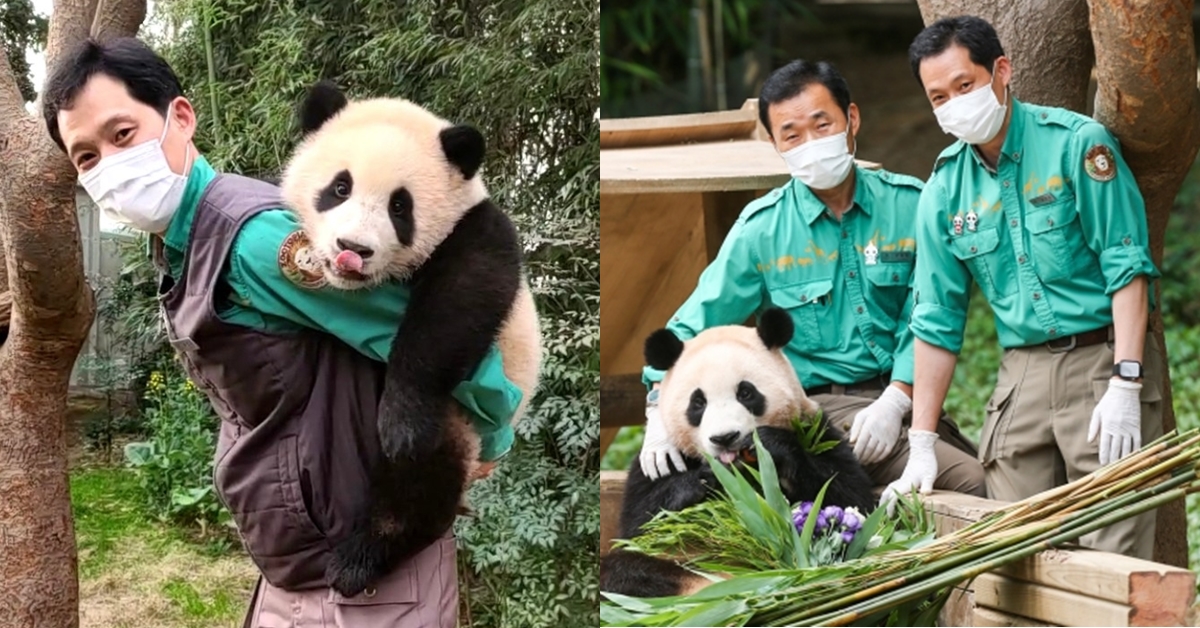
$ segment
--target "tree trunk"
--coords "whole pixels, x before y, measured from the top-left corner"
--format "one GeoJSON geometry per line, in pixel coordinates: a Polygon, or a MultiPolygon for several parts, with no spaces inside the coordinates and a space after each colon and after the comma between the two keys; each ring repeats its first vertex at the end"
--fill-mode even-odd
{"type": "Polygon", "coordinates": [[[962,15],[975,15],[988,21],[996,30],[1014,70],[1010,93],[1023,101],[1066,108],[1086,113],[1088,87],[1093,60],[1092,40],[1088,27],[1088,10],[1085,0],[1006,0],[1002,1],[958,0],[917,0],[926,26],[941,18],[962,15]]]}
{"type": "MultiPolygon", "coordinates": [[[[1097,90],[1094,117],[1108,128],[1121,142],[1121,150],[1137,181],[1146,205],[1151,252],[1155,264],[1161,268],[1165,234],[1173,202],[1200,148],[1200,93],[1197,89],[1196,58],[1194,50],[1191,0],[1146,0],[1118,3],[1089,1],[1091,29],[1096,53],[1097,90]]],[[[1156,560],[1186,568],[1188,560],[1187,526],[1183,500],[1160,509],[1156,534],[1156,560]]],[[[1163,389],[1164,431],[1176,428],[1169,375],[1163,389]]],[[[1166,347],[1160,310],[1151,314],[1151,328],[1161,347],[1166,347]]],[[[1157,300],[1161,304],[1161,288],[1157,300]]]]}
{"type": "MultiPolygon", "coordinates": [[[[71,165],[49,137],[39,116],[28,115],[4,50],[0,48],[0,173],[0,247],[7,270],[7,294],[11,296],[11,326],[7,340],[0,347],[0,613],[4,625],[16,628],[73,628],[78,626],[78,587],[75,539],[69,491],[65,429],[67,394],[71,370],[84,342],[95,311],[94,297],[84,278],[75,196],[76,175],[71,165]]],[[[48,39],[47,64],[55,62],[92,30],[94,2],[55,2],[48,39]]],[[[131,16],[145,15],[144,0],[104,3],[113,16],[103,22],[106,36],[130,35],[131,16]]]]}
{"type": "MultiPolygon", "coordinates": [[[[1086,95],[1094,58],[1098,85],[1094,116],[1114,134],[1145,198],[1152,257],[1161,266],[1165,231],[1172,203],[1200,147],[1197,81],[1191,17],[1192,1],[1141,0],[1119,3],[1072,0],[1038,1],[918,0],[926,25],[942,17],[973,13],[994,25],[1015,70],[1011,93],[1025,101],[1087,113],[1086,95]]],[[[1158,509],[1154,560],[1175,566],[1188,567],[1185,503],[1181,500],[1158,509]]],[[[1175,428],[1169,373],[1164,366],[1163,428],[1168,431],[1175,428]]],[[[1149,324],[1165,351],[1161,314],[1154,311],[1149,324]]]]}

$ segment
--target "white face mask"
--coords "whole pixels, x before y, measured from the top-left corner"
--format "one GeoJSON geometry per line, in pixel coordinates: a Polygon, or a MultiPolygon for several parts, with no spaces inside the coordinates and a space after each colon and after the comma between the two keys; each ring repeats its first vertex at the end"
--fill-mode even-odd
{"type": "MultiPolygon", "coordinates": [[[[967,94],[950,99],[934,110],[935,115],[943,131],[956,137],[969,144],[978,145],[992,140],[999,131],[1005,118],[1006,106],[996,99],[992,86],[996,75],[993,70],[993,81],[967,94]]],[[[1005,101],[1007,101],[1008,90],[1006,85],[1005,92],[1005,101]]]]}
{"type": "MultiPolygon", "coordinates": [[[[170,122],[169,109],[163,134],[157,141],[151,140],[102,159],[90,170],[79,177],[79,181],[104,214],[115,221],[151,233],[162,233],[181,204],[188,177],[172,172],[162,147],[170,122]]],[[[190,145],[185,154],[185,173],[190,170],[190,145]]]]}
{"type": "Polygon", "coordinates": [[[824,190],[836,187],[844,181],[854,166],[854,158],[847,148],[847,131],[838,134],[807,142],[781,153],[792,175],[811,189],[824,190]]]}

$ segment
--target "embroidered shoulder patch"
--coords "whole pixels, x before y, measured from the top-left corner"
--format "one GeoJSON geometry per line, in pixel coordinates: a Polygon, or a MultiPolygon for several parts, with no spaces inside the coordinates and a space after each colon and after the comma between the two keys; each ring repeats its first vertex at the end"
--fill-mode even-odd
{"type": "Polygon", "coordinates": [[[1115,157],[1111,149],[1103,144],[1096,144],[1087,150],[1085,157],[1085,169],[1088,175],[1095,180],[1103,182],[1112,180],[1116,174],[1116,164],[1115,157]]]}
{"type": "Polygon", "coordinates": [[[315,256],[310,243],[303,230],[297,230],[287,236],[281,245],[278,254],[278,264],[284,275],[292,282],[306,289],[317,289],[325,286],[327,282],[322,271],[320,263],[315,256]]]}

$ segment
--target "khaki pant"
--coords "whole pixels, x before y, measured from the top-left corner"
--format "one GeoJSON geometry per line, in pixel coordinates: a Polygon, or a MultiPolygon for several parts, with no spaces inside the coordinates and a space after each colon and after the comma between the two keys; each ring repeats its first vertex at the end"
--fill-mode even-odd
{"type": "MultiPolygon", "coordinates": [[[[942,414],[938,428],[939,438],[935,444],[935,453],[938,463],[938,473],[934,485],[935,489],[965,493],[985,497],[984,471],[976,457],[975,447],[958,430],[957,426],[948,415],[942,414]]],[[[871,404],[883,391],[863,391],[842,395],[820,394],[811,397],[822,407],[825,417],[848,437],[850,429],[857,413],[871,404]]],[[[908,461],[909,446],[907,429],[903,429],[896,446],[886,457],[876,463],[863,466],[877,485],[885,486],[901,476],[908,461]]],[[[906,426],[911,425],[911,414],[906,414],[903,419],[906,426]]]]}
{"type": "MultiPolygon", "coordinates": [[[[1054,354],[1044,347],[1006,350],[999,371],[996,388],[988,404],[986,421],[981,435],[980,458],[984,465],[989,496],[999,501],[1016,501],[1085,476],[1099,468],[1098,448],[1102,437],[1089,444],[1087,437],[1093,410],[1106,391],[1111,378],[1114,355],[1111,343],[1105,343],[1054,354]]],[[[1083,546],[1150,560],[1154,555],[1155,510],[1080,537],[1083,546]]],[[[1155,339],[1147,334],[1144,352],[1145,375],[1141,392],[1141,430],[1143,446],[1162,435],[1162,352],[1155,339]]]]}
{"type": "Polygon", "coordinates": [[[291,592],[276,588],[260,579],[245,626],[252,628],[455,628],[457,623],[458,587],[456,568],[456,539],[451,535],[447,535],[424,550],[398,568],[374,587],[347,600],[330,588],[291,592]]]}

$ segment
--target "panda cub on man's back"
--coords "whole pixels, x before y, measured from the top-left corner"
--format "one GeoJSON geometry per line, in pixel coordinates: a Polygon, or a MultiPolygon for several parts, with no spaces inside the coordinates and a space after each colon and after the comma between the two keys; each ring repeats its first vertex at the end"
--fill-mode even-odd
{"type": "MultiPolygon", "coordinates": [[[[726,465],[755,459],[752,449],[754,432],[774,459],[782,490],[791,503],[813,500],[831,477],[823,504],[857,508],[866,513],[874,509],[873,482],[835,427],[824,421],[824,440],[838,439],[837,447],[814,456],[803,449],[791,423],[795,417],[813,418],[820,408],[805,394],[792,366],[782,352],[794,333],[794,324],[785,310],[771,307],[762,314],[756,329],[738,325],[713,327],[684,343],[666,328],[658,330],[646,340],[645,355],[648,365],[665,371],[659,404],[661,420],[674,445],[683,453],[687,467],[653,481],[644,475],[636,458],[631,465],[626,483],[620,522],[621,538],[633,538],[641,532],[641,527],[662,510],[677,511],[709,499],[720,486],[702,454],[706,453],[726,465]]],[[[601,565],[601,590],[640,597],[675,595],[693,592],[711,582],[670,562],[618,550],[606,556],[601,565]]]]}
{"type": "Polygon", "coordinates": [[[505,376],[523,395],[510,422],[521,417],[536,392],[541,360],[541,340],[535,305],[524,274],[520,242],[513,222],[490,199],[480,174],[486,148],[482,133],[469,126],[452,124],[413,102],[398,98],[347,99],[333,83],[319,82],[310,89],[298,112],[304,137],[286,166],[280,188],[289,207],[296,212],[311,243],[313,262],[335,288],[353,290],[400,278],[410,287],[407,309],[395,312],[398,328],[388,361],[377,424],[383,459],[373,471],[369,501],[348,537],[336,540],[326,574],[329,585],[347,597],[360,592],[445,533],[453,525],[469,482],[478,470],[481,438],[451,393],[472,374],[496,342],[499,348],[505,376]]]}

